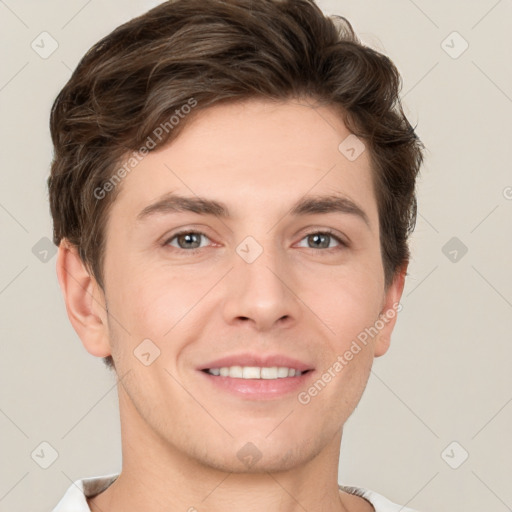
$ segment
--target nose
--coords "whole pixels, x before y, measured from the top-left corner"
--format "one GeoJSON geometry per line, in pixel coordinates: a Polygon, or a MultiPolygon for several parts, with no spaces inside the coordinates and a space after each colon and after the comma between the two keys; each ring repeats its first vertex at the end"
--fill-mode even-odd
{"type": "Polygon", "coordinates": [[[296,284],[295,271],[286,260],[286,255],[278,249],[272,250],[268,247],[263,247],[263,252],[252,262],[235,252],[233,256],[233,267],[227,276],[223,309],[223,313],[226,323],[232,325],[245,323],[252,326],[256,331],[264,332],[276,327],[289,327],[297,322],[300,312],[300,300],[296,294],[296,284]]]}

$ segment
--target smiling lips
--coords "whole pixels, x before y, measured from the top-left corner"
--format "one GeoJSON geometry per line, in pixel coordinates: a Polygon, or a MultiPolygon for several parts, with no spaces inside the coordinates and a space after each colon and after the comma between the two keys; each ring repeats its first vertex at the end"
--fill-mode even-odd
{"type": "Polygon", "coordinates": [[[301,387],[313,372],[314,368],[310,365],[296,359],[283,355],[265,355],[245,353],[221,358],[210,362],[198,368],[206,377],[210,383],[217,388],[245,399],[258,400],[275,399],[297,390],[301,387]]]}
{"type": "Polygon", "coordinates": [[[269,367],[241,366],[232,366],[228,367],[215,368],[211,368],[206,370],[210,375],[244,379],[276,379],[290,377],[300,376],[303,372],[294,368],[282,367],[269,367]]]}
{"type": "Polygon", "coordinates": [[[312,366],[290,357],[278,354],[270,355],[266,355],[246,353],[242,353],[223,357],[205,364],[198,369],[208,372],[212,375],[235,378],[252,379],[274,379],[298,376],[308,371],[313,369],[312,366]]]}

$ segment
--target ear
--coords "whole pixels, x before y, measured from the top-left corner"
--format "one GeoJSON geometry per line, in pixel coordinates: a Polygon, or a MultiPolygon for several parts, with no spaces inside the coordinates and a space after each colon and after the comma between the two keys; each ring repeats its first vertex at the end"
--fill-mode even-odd
{"type": "Polygon", "coordinates": [[[77,248],[64,238],[59,245],[56,268],[58,279],[64,298],[67,312],[70,322],[81,340],[86,350],[91,354],[98,357],[105,357],[111,354],[108,332],[108,323],[105,298],[103,292],[94,278],[89,273],[79,255],[77,248]]]}
{"type": "Polygon", "coordinates": [[[393,280],[385,294],[381,311],[379,318],[376,323],[376,327],[378,327],[379,331],[375,339],[374,350],[374,356],[379,357],[385,354],[389,348],[391,340],[391,335],[397,320],[398,313],[401,309],[399,302],[402,295],[405,283],[405,278],[409,262],[407,261],[395,275],[393,280]]]}

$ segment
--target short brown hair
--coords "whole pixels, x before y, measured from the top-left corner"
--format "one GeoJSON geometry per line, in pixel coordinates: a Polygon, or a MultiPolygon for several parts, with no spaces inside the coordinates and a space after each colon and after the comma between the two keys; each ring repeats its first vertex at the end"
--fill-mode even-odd
{"type": "MultiPolygon", "coordinates": [[[[332,106],[340,113],[348,129],[363,140],[369,149],[380,224],[382,260],[387,288],[398,270],[410,257],[407,240],[416,223],[415,181],[422,162],[422,144],[404,115],[399,97],[401,79],[397,69],[388,57],[360,43],[348,21],[340,16],[326,17],[313,0],[171,0],[120,26],[92,47],[85,55],[53,104],[50,122],[54,156],[48,181],[50,206],[54,224],[53,241],[58,246],[64,237],[78,249],[81,259],[103,289],[104,228],[108,212],[120,188],[111,186],[108,194],[98,195],[114,177],[120,163],[143,148],[158,126],[166,127],[155,145],[160,146],[174,139],[192,116],[214,104],[257,98],[279,101],[300,98],[311,98],[323,105],[332,106]],[[192,100],[195,104],[194,113],[173,124],[168,120],[192,100]]],[[[104,362],[111,368],[114,363],[109,355],[104,362]]]]}

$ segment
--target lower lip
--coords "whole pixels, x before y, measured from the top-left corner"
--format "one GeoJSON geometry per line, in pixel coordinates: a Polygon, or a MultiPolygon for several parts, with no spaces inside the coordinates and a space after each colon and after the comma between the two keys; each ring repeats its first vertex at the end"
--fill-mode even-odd
{"type": "Polygon", "coordinates": [[[240,397],[255,400],[265,400],[282,397],[293,392],[297,392],[304,387],[306,383],[314,372],[311,370],[297,377],[289,377],[274,379],[244,379],[219,376],[215,376],[203,371],[199,371],[213,386],[231,393],[240,397]]]}

